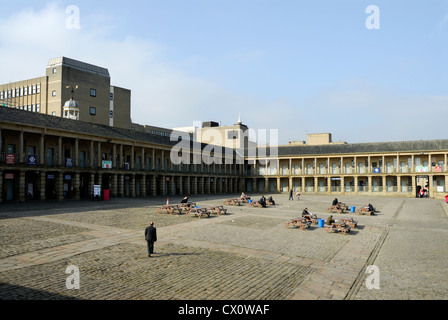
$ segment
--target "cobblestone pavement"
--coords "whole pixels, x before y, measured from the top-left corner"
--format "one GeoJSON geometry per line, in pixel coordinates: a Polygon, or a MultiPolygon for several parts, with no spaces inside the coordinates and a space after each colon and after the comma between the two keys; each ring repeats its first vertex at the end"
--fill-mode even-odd
{"type": "MultiPolygon", "coordinates": [[[[333,214],[334,218],[353,217],[358,221],[358,227],[348,234],[330,233],[316,226],[303,230],[285,226],[287,221],[300,215],[305,207],[325,220],[329,215],[326,211],[334,197],[326,196],[305,196],[299,201],[288,201],[287,195],[275,195],[277,206],[264,209],[241,206],[227,206],[228,214],[199,219],[182,215],[157,214],[157,207],[167,199],[113,199],[108,202],[86,202],[15,204],[0,204],[0,300],[42,299],[137,300],[323,300],[431,299],[446,300],[448,295],[447,259],[448,205],[439,200],[352,196],[340,196],[339,200],[357,208],[371,201],[379,212],[374,216],[361,216],[354,214],[333,214]],[[143,232],[150,221],[155,221],[159,240],[155,246],[156,253],[149,259],[143,232]],[[80,289],[68,290],[65,281],[72,275],[66,272],[67,267],[73,265],[79,267],[80,289]],[[367,281],[371,277],[366,271],[371,264],[378,268],[378,289],[369,288],[367,281]]],[[[201,206],[221,205],[227,196],[194,197],[201,206]]],[[[171,203],[180,203],[180,198],[171,199],[171,203]]]]}

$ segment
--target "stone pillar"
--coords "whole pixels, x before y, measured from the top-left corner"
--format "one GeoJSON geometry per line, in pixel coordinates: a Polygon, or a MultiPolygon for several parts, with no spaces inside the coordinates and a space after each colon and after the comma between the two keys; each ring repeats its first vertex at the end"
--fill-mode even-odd
{"type": "MultiPolygon", "coordinates": [[[[371,196],[373,190],[372,189],[372,177],[370,176],[368,176],[368,191],[371,196]]],[[[369,163],[370,165],[370,162],[369,163]]]]}
{"type": "Polygon", "coordinates": [[[203,178],[205,179],[205,193],[207,194],[211,194],[211,188],[210,181],[210,177],[203,178]]]}
{"type": "Polygon", "coordinates": [[[58,201],[60,201],[64,200],[63,187],[63,174],[64,173],[60,172],[56,175],[56,196],[58,201]]]}
{"type": "Polygon", "coordinates": [[[164,197],[166,194],[166,177],[164,176],[160,176],[160,183],[161,193],[164,197]]]}
{"type": "Polygon", "coordinates": [[[189,177],[185,177],[184,184],[184,192],[186,195],[190,195],[191,193],[191,178],[189,177]]]}
{"type": "Polygon", "coordinates": [[[193,177],[192,180],[192,189],[191,191],[193,195],[197,195],[198,193],[198,179],[197,177],[193,177]]]}
{"type": "Polygon", "coordinates": [[[125,178],[123,174],[119,174],[121,175],[118,175],[118,197],[122,198],[123,196],[124,198],[124,184],[125,184],[124,180],[125,178]]]}
{"type": "Polygon", "coordinates": [[[78,167],[79,165],[79,139],[75,139],[74,150],[74,167],[78,167]]]}
{"type": "Polygon", "coordinates": [[[59,167],[62,166],[62,157],[63,159],[62,150],[62,137],[58,137],[58,161],[57,163],[59,167]]]}
{"type": "Polygon", "coordinates": [[[397,176],[397,193],[401,193],[401,176],[397,176]]]}
{"type": "Polygon", "coordinates": [[[116,174],[115,173],[112,177],[112,196],[114,197],[118,197],[118,175],[116,174]]]}
{"type": "Polygon", "coordinates": [[[269,192],[269,178],[265,178],[265,188],[264,192],[267,193],[269,192]]]}
{"type": "Polygon", "coordinates": [[[354,192],[357,193],[359,192],[359,187],[358,176],[355,176],[354,179],[354,192]]]}
{"type": "Polygon", "coordinates": [[[416,183],[416,177],[414,176],[410,177],[412,178],[412,193],[415,198],[417,192],[416,183]]]}
{"type": "Polygon", "coordinates": [[[27,194],[26,190],[25,177],[25,173],[24,171],[20,171],[19,176],[19,202],[25,202],[26,198],[26,194],[27,194]]]}
{"type": "Polygon", "coordinates": [[[142,197],[146,197],[147,195],[147,191],[146,178],[146,174],[143,174],[141,178],[141,184],[140,182],[141,191],[140,196],[142,197]]]}
{"type": "Polygon", "coordinates": [[[317,193],[318,193],[318,177],[314,177],[314,192],[317,193]]]}
{"type": "Polygon", "coordinates": [[[41,133],[39,140],[39,165],[41,165],[41,166],[45,164],[45,151],[44,147],[45,147],[44,139],[44,135],[42,134],[41,133]]]}
{"type": "Polygon", "coordinates": [[[150,178],[150,192],[151,196],[156,196],[157,194],[157,179],[155,175],[152,175],[150,178]]]}
{"type": "Polygon", "coordinates": [[[136,196],[136,175],[134,174],[131,175],[130,186],[130,196],[133,198],[137,197],[136,196]]]}
{"type": "MultiPolygon", "coordinates": [[[[341,178],[341,194],[343,194],[344,196],[345,192],[345,179],[343,175],[341,178]]],[[[342,166],[341,168],[343,168],[342,166]]]]}
{"type": "Polygon", "coordinates": [[[22,131],[20,131],[19,135],[19,139],[18,154],[19,160],[18,158],[19,164],[23,164],[24,162],[24,132],[22,131]]]}
{"type": "Polygon", "coordinates": [[[385,174],[382,178],[382,186],[383,190],[381,191],[383,191],[383,195],[386,195],[387,193],[387,180],[385,174]]]}
{"type": "Polygon", "coordinates": [[[80,175],[79,173],[75,173],[73,183],[73,188],[75,195],[75,200],[80,200],[80,175]]]}
{"type": "MultiPolygon", "coordinates": [[[[94,144],[93,140],[91,140],[90,145],[90,151],[89,156],[90,168],[94,168],[94,144]]],[[[93,186],[92,189],[92,193],[90,194],[93,194],[93,186]]]]}
{"type": "Polygon", "coordinates": [[[39,181],[40,199],[41,201],[45,201],[46,199],[46,172],[40,172],[39,177],[39,181]]]}
{"type": "MultiPolygon", "coordinates": [[[[433,175],[429,175],[429,197],[434,197],[434,185],[433,181],[434,177],[433,175]]],[[[431,165],[430,162],[429,165],[431,165]]]]}
{"type": "Polygon", "coordinates": [[[204,183],[205,183],[204,179],[205,179],[204,177],[200,177],[199,180],[199,194],[205,194],[205,192],[204,187],[205,187],[204,183]]]}
{"type": "MultiPolygon", "coordinates": [[[[3,201],[3,189],[4,181],[3,177],[4,179],[3,173],[4,175],[3,171],[0,170],[0,203],[4,202],[3,201]]],[[[1,135],[0,137],[0,150],[1,148],[1,135]]],[[[0,130],[0,135],[1,133],[1,128],[0,130]]]]}
{"type": "Polygon", "coordinates": [[[306,181],[305,177],[302,177],[301,180],[301,191],[299,192],[304,193],[306,190],[306,181]]]}
{"type": "MultiPolygon", "coordinates": [[[[448,175],[446,175],[444,176],[445,186],[445,193],[447,193],[448,191],[448,175]]],[[[446,167],[446,164],[445,165],[446,167]]]]}

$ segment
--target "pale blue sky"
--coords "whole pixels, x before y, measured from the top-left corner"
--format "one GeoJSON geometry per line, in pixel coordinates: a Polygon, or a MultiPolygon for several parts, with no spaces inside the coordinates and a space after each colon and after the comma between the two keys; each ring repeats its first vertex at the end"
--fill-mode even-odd
{"type": "Polygon", "coordinates": [[[137,123],[168,127],[190,126],[195,121],[220,121],[224,126],[236,123],[240,112],[244,123],[255,129],[279,129],[279,143],[286,143],[290,140],[306,140],[306,133],[331,132],[335,141],[372,142],[447,138],[446,113],[448,107],[448,0],[416,1],[343,0],[337,1],[235,0],[83,1],[2,1],[0,13],[0,61],[11,61],[0,66],[0,83],[44,75],[46,62],[52,57],[65,56],[106,67],[111,72],[112,84],[132,89],[132,119],[137,123]],[[80,8],[80,30],[68,30],[64,24],[68,16],[65,10],[70,4],[80,8]],[[380,11],[380,30],[368,30],[365,25],[368,5],[376,5],[380,11]]]}

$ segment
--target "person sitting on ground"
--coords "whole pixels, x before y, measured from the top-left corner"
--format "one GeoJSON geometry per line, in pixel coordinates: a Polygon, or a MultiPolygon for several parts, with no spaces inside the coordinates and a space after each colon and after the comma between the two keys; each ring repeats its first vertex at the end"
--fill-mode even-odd
{"type": "Polygon", "coordinates": [[[375,210],[372,204],[369,203],[368,205],[368,209],[370,212],[374,212],[375,210]]]}
{"type": "Polygon", "coordinates": [[[185,197],[181,202],[181,204],[185,204],[188,203],[189,198],[187,197],[185,197]]]}
{"type": "Polygon", "coordinates": [[[333,201],[332,205],[335,206],[339,204],[339,202],[337,198],[336,197],[333,201]]]}
{"type": "Polygon", "coordinates": [[[333,216],[331,214],[331,217],[330,215],[326,221],[326,224],[330,226],[331,225],[336,221],[333,220],[333,216]]]}
{"type": "Polygon", "coordinates": [[[275,202],[272,196],[271,195],[268,199],[268,203],[269,202],[273,205],[275,205],[275,202]]]}
{"type": "Polygon", "coordinates": [[[259,203],[263,206],[261,207],[266,208],[266,199],[264,195],[260,198],[259,203]]]}

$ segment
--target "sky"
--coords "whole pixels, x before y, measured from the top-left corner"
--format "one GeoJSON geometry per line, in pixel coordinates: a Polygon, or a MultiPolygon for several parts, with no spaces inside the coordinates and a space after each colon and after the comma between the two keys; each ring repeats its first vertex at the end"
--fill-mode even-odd
{"type": "Polygon", "coordinates": [[[351,143],[440,139],[447,139],[448,82],[448,0],[407,1],[399,0],[305,0],[147,0],[109,1],[85,0],[55,1],[24,0],[10,1],[0,0],[0,84],[43,76],[48,61],[52,58],[63,56],[107,68],[110,72],[112,85],[132,90],[132,122],[168,128],[191,126],[198,121],[216,121],[224,125],[234,125],[241,114],[242,123],[255,130],[278,130],[278,144],[286,144],[290,141],[304,141],[309,133],[332,133],[333,140],[351,143]]]}

